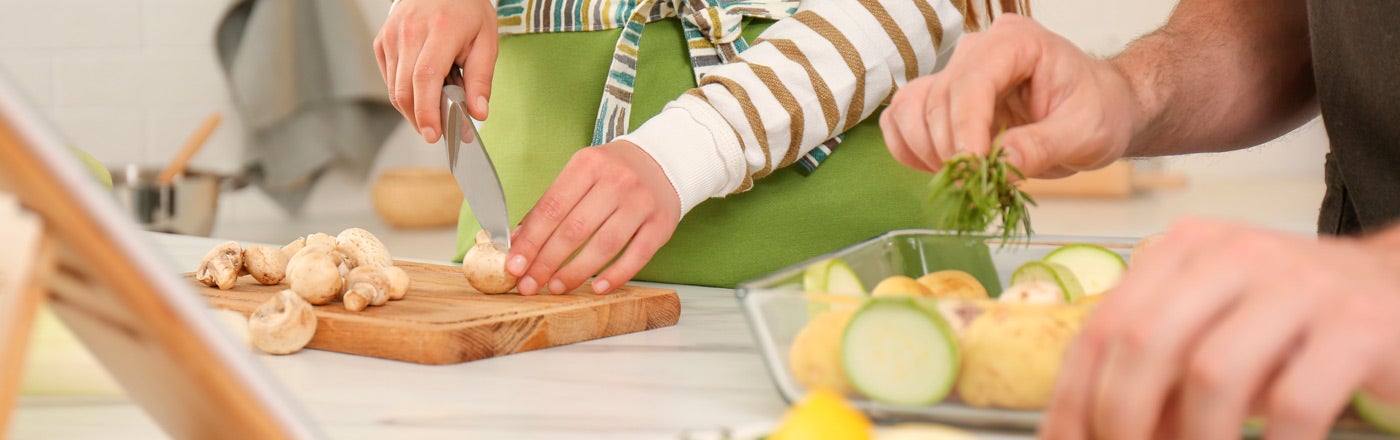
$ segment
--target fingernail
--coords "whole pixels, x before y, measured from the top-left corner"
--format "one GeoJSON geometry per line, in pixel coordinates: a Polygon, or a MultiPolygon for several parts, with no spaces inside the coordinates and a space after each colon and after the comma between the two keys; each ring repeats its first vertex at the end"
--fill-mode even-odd
{"type": "Polygon", "coordinates": [[[479,96],[476,100],[476,104],[485,116],[489,107],[487,99],[483,96],[479,96]]]}
{"type": "Polygon", "coordinates": [[[557,295],[565,293],[565,286],[563,282],[557,279],[554,279],[549,284],[549,288],[551,293],[557,295]]]}
{"type": "Polygon", "coordinates": [[[507,265],[507,270],[512,274],[518,276],[524,272],[526,264],[526,259],[520,255],[516,255],[511,257],[507,265]]]}
{"type": "Polygon", "coordinates": [[[532,295],[537,293],[538,286],[536,281],[531,276],[527,276],[520,279],[517,285],[520,292],[524,295],[532,295]]]}
{"type": "Polygon", "coordinates": [[[611,286],[609,282],[605,279],[599,279],[595,280],[592,287],[595,293],[600,294],[607,293],[611,286]]]}
{"type": "Polygon", "coordinates": [[[437,132],[434,128],[430,127],[423,128],[422,134],[426,142],[435,142],[438,136],[437,132]]]}

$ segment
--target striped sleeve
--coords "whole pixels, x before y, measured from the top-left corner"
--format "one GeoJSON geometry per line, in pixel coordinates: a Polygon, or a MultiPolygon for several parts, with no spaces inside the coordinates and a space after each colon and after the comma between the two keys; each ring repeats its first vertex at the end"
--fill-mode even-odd
{"type": "Polygon", "coordinates": [[[705,200],[747,190],[759,179],[780,168],[791,165],[813,148],[851,128],[872,114],[896,89],[911,80],[939,69],[963,30],[963,17],[950,0],[824,0],[804,2],[798,13],[769,27],[736,62],[715,68],[693,89],[667,105],[660,113],[623,138],[646,150],[666,173],[680,197],[683,214],[705,200]]]}

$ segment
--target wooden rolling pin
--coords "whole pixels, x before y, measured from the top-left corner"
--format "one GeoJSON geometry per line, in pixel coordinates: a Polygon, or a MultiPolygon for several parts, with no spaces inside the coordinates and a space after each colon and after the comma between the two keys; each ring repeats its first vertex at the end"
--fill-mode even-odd
{"type": "Polygon", "coordinates": [[[1021,189],[1036,198],[1126,198],[1141,190],[1180,188],[1186,186],[1187,182],[1185,175],[1170,173],[1135,173],[1133,164],[1127,161],[1120,160],[1106,167],[1096,170],[1079,173],[1069,177],[1058,179],[1031,179],[1020,184],[1021,189]]]}

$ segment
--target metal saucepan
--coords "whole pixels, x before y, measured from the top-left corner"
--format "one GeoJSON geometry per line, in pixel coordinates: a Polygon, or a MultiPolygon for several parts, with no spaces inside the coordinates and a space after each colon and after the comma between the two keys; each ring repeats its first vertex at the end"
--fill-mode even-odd
{"type": "Polygon", "coordinates": [[[112,168],[113,190],[118,201],[143,229],[150,231],[199,236],[207,236],[211,234],[218,210],[218,199],[222,191],[240,189],[247,185],[249,178],[245,175],[227,175],[189,169],[167,186],[157,183],[157,177],[162,170],[155,167],[139,167],[135,165],[112,168]]]}

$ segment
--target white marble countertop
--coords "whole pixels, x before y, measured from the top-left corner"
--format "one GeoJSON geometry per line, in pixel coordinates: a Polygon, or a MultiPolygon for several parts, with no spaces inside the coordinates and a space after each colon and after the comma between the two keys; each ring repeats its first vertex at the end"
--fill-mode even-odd
{"type": "MultiPolygon", "coordinates": [[[[684,430],[767,425],[781,416],[786,406],[771,383],[731,290],[685,286],[665,286],[679,291],[683,313],[677,326],[450,366],[427,366],[312,350],[289,356],[257,356],[328,435],[339,438],[678,438],[684,430]]],[[[1133,237],[1161,230],[1181,215],[1198,215],[1239,220],[1299,232],[1311,231],[1323,187],[1312,179],[1253,179],[1195,182],[1187,189],[1143,194],[1127,200],[1044,200],[1033,213],[1038,233],[1133,237]]],[[[16,439],[81,438],[156,438],[165,435],[138,407],[119,397],[24,398],[15,414],[9,434],[16,439]]],[[[223,236],[247,241],[282,242],[281,235],[294,236],[310,230],[333,231],[373,217],[366,213],[363,217],[305,218],[279,224],[252,224],[220,227],[223,236]]],[[[382,232],[381,236],[398,257],[445,260],[451,231],[382,232]]],[[[154,245],[170,254],[177,271],[193,270],[203,253],[216,243],[214,239],[148,234],[154,245]]],[[[1019,437],[983,432],[985,438],[1019,437]]]]}

